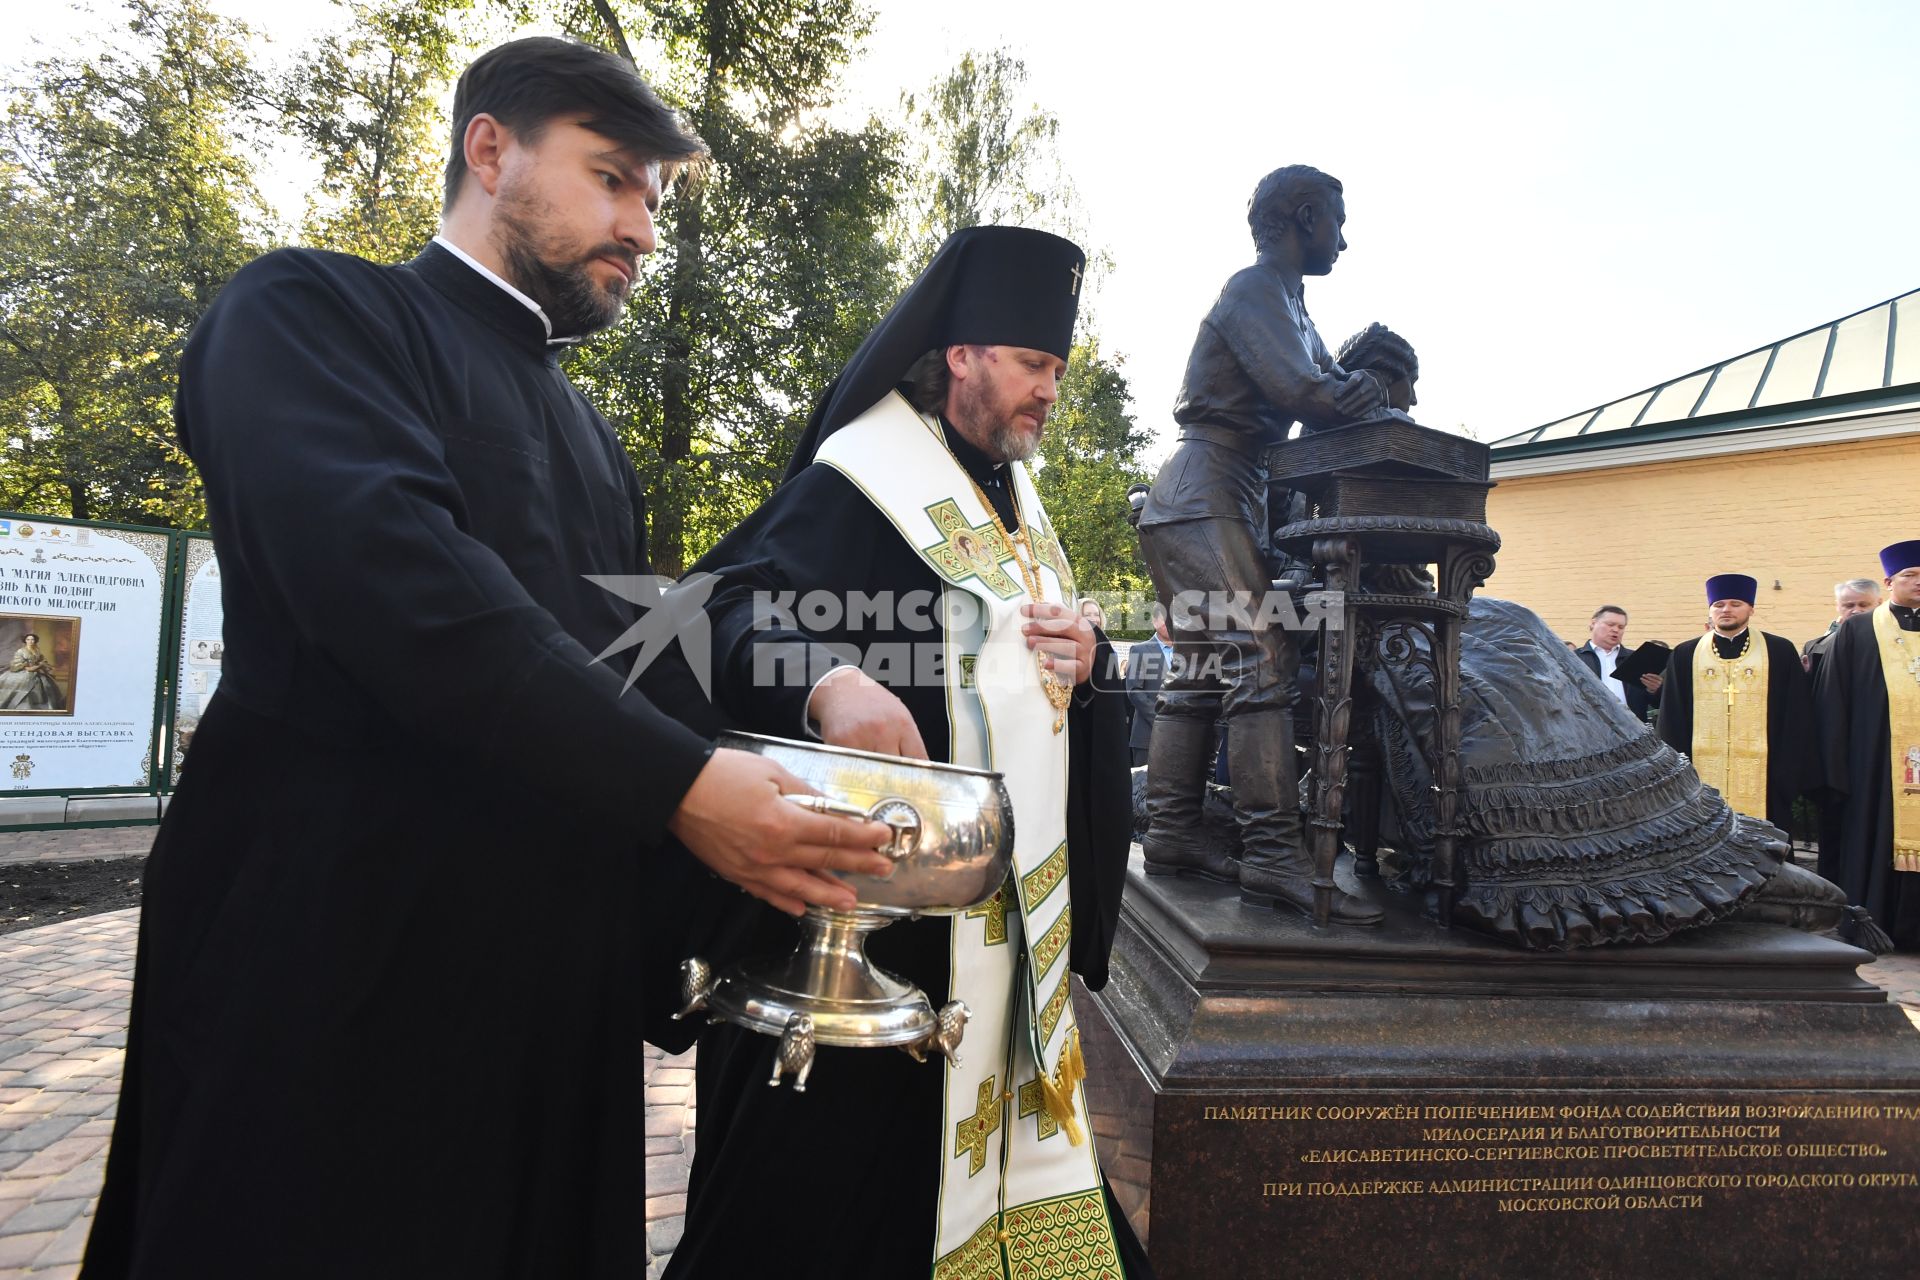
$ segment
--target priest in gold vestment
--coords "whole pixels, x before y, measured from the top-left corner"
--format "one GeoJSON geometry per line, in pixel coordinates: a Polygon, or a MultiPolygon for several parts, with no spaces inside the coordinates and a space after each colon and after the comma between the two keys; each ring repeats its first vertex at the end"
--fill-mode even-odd
{"type": "Polygon", "coordinates": [[[1810,685],[1793,642],[1751,626],[1759,586],[1753,576],[1720,573],[1706,581],[1709,631],[1674,648],[1666,670],[1657,730],[1672,749],[1688,755],[1703,781],[1720,791],[1734,810],[1790,831],[1794,799],[1812,786],[1815,763],[1811,748],[1813,723],[1810,685]]]}
{"type": "Polygon", "coordinates": [[[1820,667],[1816,691],[1823,790],[1837,820],[1840,837],[1832,848],[1821,848],[1819,872],[1845,889],[1850,900],[1866,908],[1903,951],[1920,947],[1920,798],[1920,540],[1908,540],[1881,551],[1885,590],[1883,602],[1872,611],[1852,616],[1840,625],[1820,667]]]}

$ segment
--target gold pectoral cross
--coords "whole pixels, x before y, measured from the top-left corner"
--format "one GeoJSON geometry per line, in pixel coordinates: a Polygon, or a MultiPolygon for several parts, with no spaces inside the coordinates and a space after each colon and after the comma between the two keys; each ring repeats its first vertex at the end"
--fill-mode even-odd
{"type": "Polygon", "coordinates": [[[1727,707],[1729,714],[1733,711],[1735,696],[1740,692],[1730,674],[1726,689],[1727,707]]]}

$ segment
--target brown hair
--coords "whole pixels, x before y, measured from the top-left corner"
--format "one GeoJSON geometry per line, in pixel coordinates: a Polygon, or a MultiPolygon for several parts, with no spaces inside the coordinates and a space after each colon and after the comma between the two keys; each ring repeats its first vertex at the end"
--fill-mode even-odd
{"type": "Polygon", "coordinates": [[[533,37],[504,43],[479,56],[461,75],[454,94],[450,151],[445,173],[445,207],[451,207],[467,171],[464,155],[465,132],[476,115],[489,114],[527,142],[536,141],[547,124],[561,116],[581,116],[580,124],[642,158],[660,163],[663,187],[683,166],[696,165],[708,155],[706,145],[673,110],[669,109],[625,60],[578,42],[548,37],[533,37]]]}

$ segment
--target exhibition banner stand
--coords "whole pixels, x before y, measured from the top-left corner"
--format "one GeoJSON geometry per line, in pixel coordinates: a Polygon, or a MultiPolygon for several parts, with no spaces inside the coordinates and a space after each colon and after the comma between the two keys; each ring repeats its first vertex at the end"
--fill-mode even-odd
{"type": "Polygon", "coordinates": [[[219,681],[223,655],[218,562],[209,536],[164,529],[0,511],[0,770],[0,829],[76,825],[57,800],[21,806],[23,798],[155,796],[153,811],[140,818],[134,805],[119,816],[122,821],[150,821],[159,812],[158,798],[173,788],[194,727],[219,681]]]}

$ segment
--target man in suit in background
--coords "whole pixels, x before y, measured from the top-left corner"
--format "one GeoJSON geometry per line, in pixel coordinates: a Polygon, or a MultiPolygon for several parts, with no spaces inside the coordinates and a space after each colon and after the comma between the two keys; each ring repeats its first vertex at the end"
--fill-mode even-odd
{"type": "Polygon", "coordinates": [[[1590,618],[1590,641],[1575,650],[1576,655],[1596,675],[1611,694],[1622,701],[1637,719],[1647,722],[1652,711],[1658,706],[1662,677],[1654,674],[1643,675],[1638,681],[1621,681],[1610,678],[1619,663],[1631,656],[1634,650],[1622,643],[1629,616],[1621,606],[1605,604],[1590,618]]]}
{"type": "Polygon", "coordinates": [[[1816,673],[1818,666],[1841,623],[1856,613],[1871,612],[1881,601],[1881,583],[1869,578],[1861,578],[1838,583],[1834,587],[1836,618],[1825,633],[1806,643],[1801,650],[1802,666],[1811,679],[1816,673]]]}
{"type": "Polygon", "coordinates": [[[1130,763],[1136,768],[1147,763],[1153,722],[1160,689],[1166,677],[1171,652],[1166,607],[1155,601],[1152,613],[1154,636],[1153,641],[1137,643],[1128,650],[1124,681],[1128,703],[1130,763]]]}

